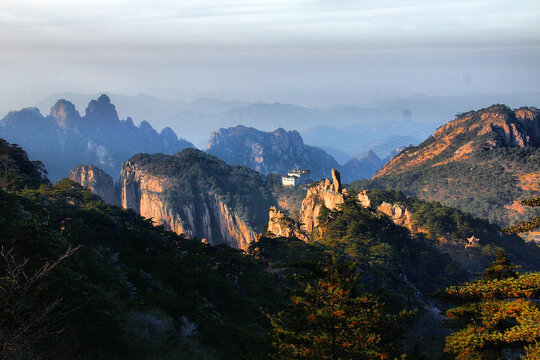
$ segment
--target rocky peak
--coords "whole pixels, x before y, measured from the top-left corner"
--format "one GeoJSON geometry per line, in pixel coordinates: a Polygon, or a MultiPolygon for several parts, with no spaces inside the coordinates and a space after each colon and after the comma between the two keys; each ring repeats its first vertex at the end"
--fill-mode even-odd
{"type": "Polygon", "coordinates": [[[364,191],[359,192],[357,196],[357,198],[363,207],[368,208],[372,207],[371,206],[371,201],[368,195],[367,190],[362,190],[364,191]]]}
{"type": "Polygon", "coordinates": [[[334,191],[334,192],[339,193],[343,192],[342,191],[341,181],[341,177],[340,173],[336,169],[332,168],[331,175],[332,173],[332,180],[334,191]]]}
{"type": "MultiPolygon", "coordinates": [[[[28,127],[35,125],[43,125],[47,121],[43,122],[44,118],[40,112],[38,108],[32,107],[28,107],[22,109],[18,111],[10,111],[1,121],[2,125],[8,125],[15,126],[19,128],[28,127]]],[[[7,139],[12,142],[15,143],[15,140],[7,139]]],[[[4,134],[1,135],[5,136],[4,134]]]]}
{"type": "Polygon", "coordinates": [[[307,234],[311,234],[314,229],[318,226],[318,219],[322,206],[334,211],[339,205],[343,203],[347,194],[347,190],[342,188],[340,180],[340,176],[338,171],[332,168],[332,180],[324,179],[309,188],[305,198],[302,203],[301,214],[301,221],[303,225],[303,229],[307,234]]]}
{"type": "Polygon", "coordinates": [[[412,168],[427,165],[433,167],[467,159],[482,149],[493,149],[503,147],[519,147],[523,148],[540,146],[540,111],[534,107],[512,110],[504,105],[494,105],[487,108],[461,114],[454,120],[439,128],[428,140],[416,147],[406,149],[402,152],[376,173],[374,177],[403,172],[412,168]]]}
{"type": "Polygon", "coordinates": [[[111,103],[110,99],[107,95],[103,94],[96,100],[91,100],[86,109],[85,117],[90,120],[100,121],[101,122],[113,121],[118,122],[119,120],[117,112],[115,106],[111,103]]]}
{"type": "Polygon", "coordinates": [[[207,148],[208,153],[216,156],[230,164],[237,164],[247,166],[264,174],[275,173],[284,174],[293,169],[298,168],[306,169],[311,171],[310,176],[315,180],[319,179],[326,175],[332,167],[339,166],[335,160],[321,149],[305,145],[298,131],[289,131],[279,128],[271,132],[265,132],[243,126],[237,126],[212,133],[207,148]]]}
{"type": "Polygon", "coordinates": [[[154,136],[158,134],[157,133],[156,130],[152,127],[150,123],[146,121],[142,121],[139,126],[139,128],[141,131],[141,132],[145,134],[154,136]]]}
{"type": "MultiPolygon", "coordinates": [[[[389,203],[384,201],[375,209],[379,212],[389,216],[396,225],[403,226],[414,232],[418,230],[412,219],[412,213],[404,206],[400,204],[396,203],[389,203]]],[[[367,208],[371,207],[372,203],[367,190],[365,190],[358,193],[357,199],[363,207],[367,208]]]]}
{"type": "Polygon", "coordinates": [[[355,180],[370,178],[382,167],[387,160],[383,160],[378,157],[373,151],[368,151],[365,155],[360,158],[353,158],[348,161],[340,168],[343,178],[343,182],[349,183],[355,180]]]}
{"type": "Polygon", "coordinates": [[[537,139],[540,139],[540,112],[535,108],[521,108],[514,111],[504,105],[494,105],[487,108],[462,114],[458,118],[439,128],[434,134],[434,138],[443,140],[452,134],[471,133],[479,137],[486,135],[492,135],[486,139],[488,144],[492,147],[521,147],[538,146],[537,139]]]}
{"type": "Polygon", "coordinates": [[[265,212],[274,201],[264,189],[264,183],[260,174],[246,168],[233,167],[214,157],[196,149],[186,149],[172,156],[161,154],[137,154],[123,164],[118,185],[121,195],[122,207],[132,209],[157,224],[162,224],[167,229],[190,237],[205,238],[212,245],[224,244],[241,249],[247,249],[250,243],[256,240],[256,235],[266,222],[265,212]]]}
{"type": "Polygon", "coordinates": [[[307,235],[302,231],[300,226],[294,219],[290,218],[287,214],[283,212],[278,210],[275,206],[271,206],[269,210],[268,236],[273,237],[295,237],[299,239],[304,241],[308,241],[307,235]]]}
{"type": "Polygon", "coordinates": [[[378,162],[381,160],[376,154],[373,150],[368,150],[370,151],[366,152],[362,158],[362,159],[369,160],[374,162],[378,162]]]}
{"type": "Polygon", "coordinates": [[[64,99],[60,99],[51,107],[50,114],[51,117],[56,120],[57,123],[60,127],[65,128],[72,127],[80,118],[80,114],[76,109],[74,104],[64,99]]]}
{"type": "Polygon", "coordinates": [[[377,210],[380,212],[385,214],[389,216],[395,224],[409,228],[412,232],[416,230],[414,225],[411,219],[412,213],[401,204],[393,204],[385,202],[378,206],[377,210]]]}
{"type": "Polygon", "coordinates": [[[107,203],[113,205],[119,205],[119,200],[116,193],[114,183],[112,177],[96,166],[90,165],[79,165],[69,175],[69,179],[80,184],[82,186],[91,190],[95,194],[99,196],[107,203]]]}
{"type": "Polygon", "coordinates": [[[165,139],[166,139],[166,141],[173,143],[179,140],[175,132],[169,127],[164,127],[166,128],[163,128],[160,134],[161,137],[165,139]]]}

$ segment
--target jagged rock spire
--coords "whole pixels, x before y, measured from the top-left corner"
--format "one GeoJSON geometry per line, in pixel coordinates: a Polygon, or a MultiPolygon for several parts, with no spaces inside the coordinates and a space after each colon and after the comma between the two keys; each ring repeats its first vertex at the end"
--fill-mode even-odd
{"type": "Polygon", "coordinates": [[[332,178],[334,191],[337,193],[341,193],[342,191],[341,180],[341,176],[338,170],[332,168],[332,178]]]}

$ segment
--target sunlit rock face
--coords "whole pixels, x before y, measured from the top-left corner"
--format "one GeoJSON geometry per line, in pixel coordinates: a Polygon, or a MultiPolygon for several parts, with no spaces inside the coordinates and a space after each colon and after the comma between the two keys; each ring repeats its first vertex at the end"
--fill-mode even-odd
{"type": "Polygon", "coordinates": [[[167,229],[186,236],[204,239],[212,245],[225,244],[240,249],[246,250],[252,242],[256,241],[257,236],[266,220],[263,213],[273,201],[269,195],[261,192],[263,188],[262,176],[246,168],[230,167],[220,160],[196,150],[190,149],[173,156],[141,154],[127,161],[123,166],[118,184],[122,208],[131,208],[144,217],[151,219],[156,224],[163,225],[167,229]],[[245,209],[245,213],[238,212],[240,208],[245,209]],[[246,219],[246,214],[253,217],[246,219]]]}
{"type": "Polygon", "coordinates": [[[340,180],[340,175],[338,171],[332,168],[332,180],[324,179],[315,184],[308,189],[306,196],[302,203],[301,218],[303,229],[307,234],[311,234],[318,225],[318,217],[323,206],[331,210],[335,209],[344,202],[347,191],[343,189],[340,180]]]}
{"type": "Polygon", "coordinates": [[[540,152],[540,110],[533,107],[525,107],[513,110],[503,105],[494,105],[487,108],[460,114],[452,121],[441,127],[422,143],[417,146],[411,146],[403,150],[376,173],[369,183],[362,184],[362,188],[375,188],[400,190],[425,200],[440,202],[445,205],[458,208],[481,218],[506,226],[537,215],[535,209],[526,209],[519,206],[519,200],[536,196],[540,188],[539,174],[540,152]]]}
{"type": "Polygon", "coordinates": [[[268,231],[267,235],[271,237],[294,237],[304,241],[308,241],[308,237],[302,230],[299,224],[295,220],[291,218],[284,212],[276,209],[276,207],[271,207],[269,210],[269,214],[268,231]]]}
{"type": "Polygon", "coordinates": [[[532,106],[513,110],[503,105],[495,105],[488,108],[463,114],[456,119],[439,128],[430,139],[417,147],[402,152],[375,174],[375,178],[390,174],[399,173],[435,160],[433,166],[442,165],[466,159],[474,153],[484,149],[494,149],[503,147],[512,148],[525,148],[540,147],[540,111],[532,106]]]}
{"type": "Polygon", "coordinates": [[[69,179],[76,182],[89,189],[95,194],[102,198],[107,203],[113,205],[119,205],[119,199],[115,190],[115,186],[112,177],[97,167],[92,165],[80,165],[73,170],[69,175],[69,179]]]}

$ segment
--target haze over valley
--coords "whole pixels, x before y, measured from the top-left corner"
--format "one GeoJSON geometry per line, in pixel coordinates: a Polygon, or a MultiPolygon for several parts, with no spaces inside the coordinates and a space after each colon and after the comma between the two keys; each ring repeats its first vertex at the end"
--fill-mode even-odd
{"type": "Polygon", "coordinates": [[[540,360],[540,6],[538,1],[481,0],[427,1],[210,0],[206,1],[4,0],[0,2],[0,296],[0,359],[223,360],[379,360],[384,359],[443,360],[540,360]]]}

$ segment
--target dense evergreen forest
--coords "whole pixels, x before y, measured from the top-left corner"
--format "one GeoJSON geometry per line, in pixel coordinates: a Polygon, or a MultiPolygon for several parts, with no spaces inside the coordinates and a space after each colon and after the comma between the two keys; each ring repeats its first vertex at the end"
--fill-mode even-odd
{"type": "Polygon", "coordinates": [[[64,178],[52,186],[41,163],[30,161],[22,148],[0,140],[0,357],[11,359],[435,359],[470,359],[539,358],[540,318],[540,283],[538,269],[538,249],[464,213],[437,204],[411,199],[398,192],[373,192],[373,203],[388,201],[406,203],[428,234],[414,234],[373,210],[362,207],[351,195],[339,209],[322,211],[320,218],[320,236],[307,243],[293,238],[261,237],[246,253],[224,246],[213,246],[169,232],[129,210],[107,205],[89,191],[64,178]],[[486,243],[475,250],[485,270],[478,276],[438,248],[436,239],[442,233],[461,237],[480,232],[486,243]]]}

